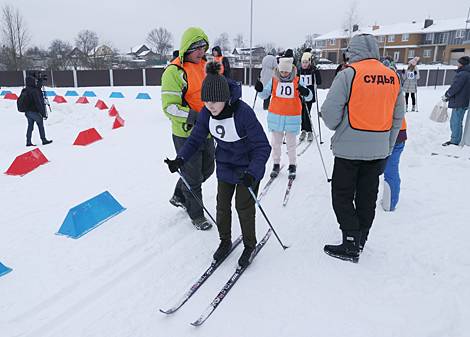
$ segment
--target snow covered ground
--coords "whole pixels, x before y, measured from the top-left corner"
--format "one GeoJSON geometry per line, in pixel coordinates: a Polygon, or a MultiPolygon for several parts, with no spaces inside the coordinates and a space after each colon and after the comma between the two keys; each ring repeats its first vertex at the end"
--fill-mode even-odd
{"type": "MultiPolygon", "coordinates": [[[[204,285],[179,311],[167,317],[158,310],[167,309],[185,292],[208,266],[219,241],[216,228],[200,232],[193,228],[185,212],[168,204],[177,177],[168,171],[162,159],[174,156],[170,123],[162,112],[159,87],[76,88],[81,96],[85,90],[92,90],[99,96],[86,105],[75,104],[77,97],[66,97],[70,102],[63,104],[51,103],[52,111],[46,123],[46,133],[52,144],[38,147],[50,162],[22,177],[0,175],[0,262],[14,270],[0,278],[0,336],[205,336],[268,336],[447,337],[468,336],[470,308],[470,265],[468,250],[468,217],[470,148],[444,148],[440,144],[450,139],[449,123],[439,124],[428,119],[430,112],[446,88],[419,88],[419,113],[407,113],[408,139],[401,160],[402,191],[396,213],[385,213],[380,204],[380,192],[375,221],[367,244],[358,265],[338,260],[323,254],[323,245],[340,242],[340,233],[331,205],[330,187],[315,144],[298,161],[298,172],[287,207],[281,205],[288,178],[284,171],[260,203],[281,239],[290,248],[284,251],[273,236],[212,316],[198,329],[189,324],[198,318],[234,271],[242,249],[238,248],[204,285]],[[105,191],[109,191],[126,210],[77,240],[56,235],[69,209],[105,191]],[[126,123],[124,127],[112,131],[113,118],[104,110],[93,108],[98,98],[109,106],[113,103],[126,123]],[[87,146],[72,146],[79,132],[95,127],[104,139],[87,146]],[[116,99],[108,98],[112,91],[121,91],[126,98],[116,99]],[[134,99],[141,92],[149,93],[151,100],[134,99]]],[[[0,168],[5,172],[17,156],[30,150],[25,147],[26,118],[16,111],[15,101],[0,99],[0,168]]],[[[321,123],[322,153],[329,178],[334,164],[328,141],[333,134],[321,123]]],[[[205,207],[215,216],[216,179],[213,175],[203,186],[205,207]]],[[[259,211],[257,217],[258,240],[269,227],[259,211]]],[[[266,114],[258,98],[255,110],[262,124],[266,127],[266,114]]],[[[254,99],[254,88],[243,87],[244,99],[251,105],[254,99]]],[[[241,233],[234,210],[234,238],[241,233]]],[[[69,88],[53,88],[57,94],[64,95],[69,88]]],[[[328,90],[319,90],[320,102],[324,101],[328,90]]],[[[32,142],[41,144],[35,128],[32,142]]],[[[19,94],[20,88],[2,88],[19,94]]]]}

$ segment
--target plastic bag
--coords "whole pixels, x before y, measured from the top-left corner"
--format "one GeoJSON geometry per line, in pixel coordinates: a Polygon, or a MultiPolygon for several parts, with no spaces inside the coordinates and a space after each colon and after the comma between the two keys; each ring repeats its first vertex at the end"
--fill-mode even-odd
{"type": "Polygon", "coordinates": [[[445,123],[448,119],[448,111],[447,102],[445,102],[441,100],[439,100],[439,102],[435,105],[429,118],[433,121],[440,123],[445,123]]]}

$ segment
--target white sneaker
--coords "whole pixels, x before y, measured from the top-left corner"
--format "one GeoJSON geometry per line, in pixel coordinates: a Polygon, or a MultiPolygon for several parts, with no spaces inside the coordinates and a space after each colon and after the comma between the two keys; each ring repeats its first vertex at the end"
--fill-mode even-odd
{"type": "Polygon", "coordinates": [[[299,137],[299,142],[303,141],[306,137],[307,136],[307,132],[304,130],[302,131],[301,132],[301,133],[299,137]]]}
{"type": "Polygon", "coordinates": [[[312,142],[314,139],[313,134],[312,132],[308,132],[307,139],[308,142],[312,142]]]}

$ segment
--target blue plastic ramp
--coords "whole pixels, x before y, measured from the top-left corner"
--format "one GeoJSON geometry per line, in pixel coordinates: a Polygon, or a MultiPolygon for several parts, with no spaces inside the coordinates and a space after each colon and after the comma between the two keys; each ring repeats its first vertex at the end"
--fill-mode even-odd
{"type": "Polygon", "coordinates": [[[77,92],[75,91],[67,91],[65,95],[66,96],[79,96],[77,92]]]}
{"type": "Polygon", "coordinates": [[[1,96],[5,96],[5,94],[9,93],[13,93],[10,91],[2,91],[0,95],[1,96]]]}
{"type": "Polygon", "coordinates": [[[57,234],[66,236],[77,239],[100,225],[111,218],[117,215],[126,209],[121,206],[108,191],[106,191],[81,204],[70,209],[62,225],[57,234]]]}
{"type": "Polygon", "coordinates": [[[139,93],[136,98],[137,99],[151,99],[151,98],[148,93],[139,93]]]}
{"type": "Polygon", "coordinates": [[[46,91],[46,95],[49,96],[56,96],[56,95],[55,91],[46,91]]]}
{"type": "Polygon", "coordinates": [[[96,94],[92,91],[85,91],[83,95],[83,97],[96,97],[96,94]]]}
{"type": "Polygon", "coordinates": [[[124,98],[124,95],[120,92],[112,92],[109,97],[110,98],[124,98]]]}
{"type": "Polygon", "coordinates": [[[0,277],[4,275],[5,275],[11,271],[12,271],[12,269],[7,267],[0,262],[0,277]]]}

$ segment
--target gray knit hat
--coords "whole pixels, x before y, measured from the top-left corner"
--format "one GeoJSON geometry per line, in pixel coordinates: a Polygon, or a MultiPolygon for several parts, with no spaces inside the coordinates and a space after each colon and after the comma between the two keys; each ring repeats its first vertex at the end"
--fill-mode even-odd
{"type": "Polygon", "coordinates": [[[206,77],[202,83],[201,94],[201,100],[204,102],[228,102],[231,98],[231,94],[228,83],[224,75],[220,74],[222,67],[221,63],[215,60],[206,63],[205,69],[206,77]]]}

